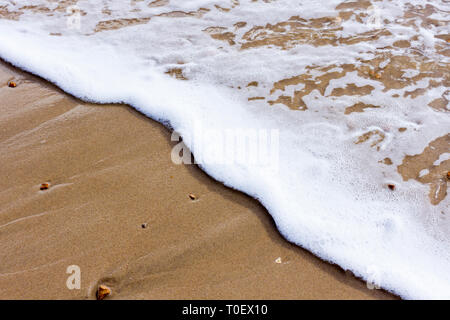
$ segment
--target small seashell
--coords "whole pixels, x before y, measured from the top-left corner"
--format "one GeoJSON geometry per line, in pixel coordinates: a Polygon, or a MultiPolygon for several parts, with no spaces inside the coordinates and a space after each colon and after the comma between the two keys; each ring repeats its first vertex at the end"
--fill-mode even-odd
{"type": "Polygon", "coordinates": [[[280,264],[282,263],[282,261],[281,257],[278,257],[275,261],[275,263],[280,264]]]}
{"type": "Polygon", "coordinates": [[[8,87],[13,88],[17,87],[17,83],[13,81],[9,81],[8,83],[8,87]]]}

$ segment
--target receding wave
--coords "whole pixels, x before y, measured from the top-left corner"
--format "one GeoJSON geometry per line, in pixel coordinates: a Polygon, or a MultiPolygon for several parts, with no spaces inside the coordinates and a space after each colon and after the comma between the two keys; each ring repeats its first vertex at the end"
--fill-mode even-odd
{"type": "Polygon", "coordinates": [[[154,119],[166,123],[178,132],[197,158],[212,144],[221,144],[220,139],[198,139],[196,133],[200,127],[204,132],[251,129],[260,132],[277,132],[277,155],[270,159],[270,167],[245,161],[224,163],[204,161],[198,164],[217,180],[257,198],[268,210],[285,238],[379,286],[406,298],[450,298],[450,201],[447,195],[450,168],[449,61],[449,5],[447,1],[390,0],[377,1],[251,0],[144,0],[140,1],[86,0],[20,0],[15,2],[0,0],[0,56],[14,65],[43,77],[79,98],[100,103],[119,102],[129,104],[154,119]]]}

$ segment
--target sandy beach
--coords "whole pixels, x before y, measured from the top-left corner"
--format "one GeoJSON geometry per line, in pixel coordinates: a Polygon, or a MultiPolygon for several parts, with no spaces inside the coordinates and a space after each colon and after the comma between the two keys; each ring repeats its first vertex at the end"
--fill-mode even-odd
{"type": "Polygon", "coordinates": [[[111,299],[391,299],[395,297],[381,290],[369,290],[364,282],[283,239],[267,211],[255,200],[241,193],[225,187],[209,177],[194,165],[176,165],[171,162],[170,151],[175,143],[170,141],[170,131],[125,105],[99,105],[82,103],[43,80],[18,70],[3,62],[0,66],[0,141],[1,159],[0,176],[3,188],[0,193],[0,243],[0,299],[94,299],[98,284],[104,284],[112,289],[111,299]],[[68,290],[66,268],[75,264],[81,269],[81,290],[68,290]],[[12,89],[6,85],[12,79],[18,84],[12,89]],[[50,189],[41,191],[41,183],[49,183],[50,189]],[[188,194],[194,194],[198,200],[191,200],[188,194]]]}

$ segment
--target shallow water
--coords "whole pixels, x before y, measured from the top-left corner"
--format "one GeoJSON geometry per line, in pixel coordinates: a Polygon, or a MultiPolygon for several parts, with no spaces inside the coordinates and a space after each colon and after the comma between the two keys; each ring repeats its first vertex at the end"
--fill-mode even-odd
{"type": "Polygon", "coordinates": [[[249,163],[201,163],[202,168],[218,180],[258,198],[273,216],[281,233],[288,239],[337,264],[406,298],[448,297],[450,286],[450,229],[447,173],[450,169],[449,62],[449,5],[442,1],[246,1],[16,1],[0,1],[0,56],[16,65],[52,81],[66,91],[86,100],[128,103],[151,117],[169,124],[183,136],[185,142],[198,158],[207,145],[220,144],[220,139],[196,139],[197,128],[223,130],[248,128],[279,131],[279,146],[275,170],[249,163]]]}

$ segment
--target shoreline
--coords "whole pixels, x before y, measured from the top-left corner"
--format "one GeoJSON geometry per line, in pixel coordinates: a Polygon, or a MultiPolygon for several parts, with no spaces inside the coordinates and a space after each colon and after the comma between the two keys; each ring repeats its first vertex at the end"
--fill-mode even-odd
{"type": "Polygon", "coordinates": [[[19,70],[2,61],[0,65],[0,93],[3,97],[1,146],[3,167],[0,172],[6,187],[0,195],[2,210],[0,217],[0,236],[5,249],[1,256],[0,277],[0,299],[94,299],[97,285],[105,284],[112,288],[111,298],[124,299],[390,299],[395,297],[383,290],[369,290],[364,282],[336,266],[323,261],[301,248],[289,243],[281,236],[268,212],[256,201],[215,181],[196,166],[174,165],[170,160],[170,151],[175,143],[170,141],[170,131],[126,105],[98,105],[81,102],[40,78],[19,70]],[[82,274],[80,290],[68,290],[65,285],[67,277],[66,267],[79,264],[82,274]],[[50,190],[40,191],[39,184],[50,182],[50,190]],[[7,88],[7,82],[13,79],[19,84],[16,88],[7,88]],[[195,202],[188,198],[191,192],[199,198],[195,202]]]}

